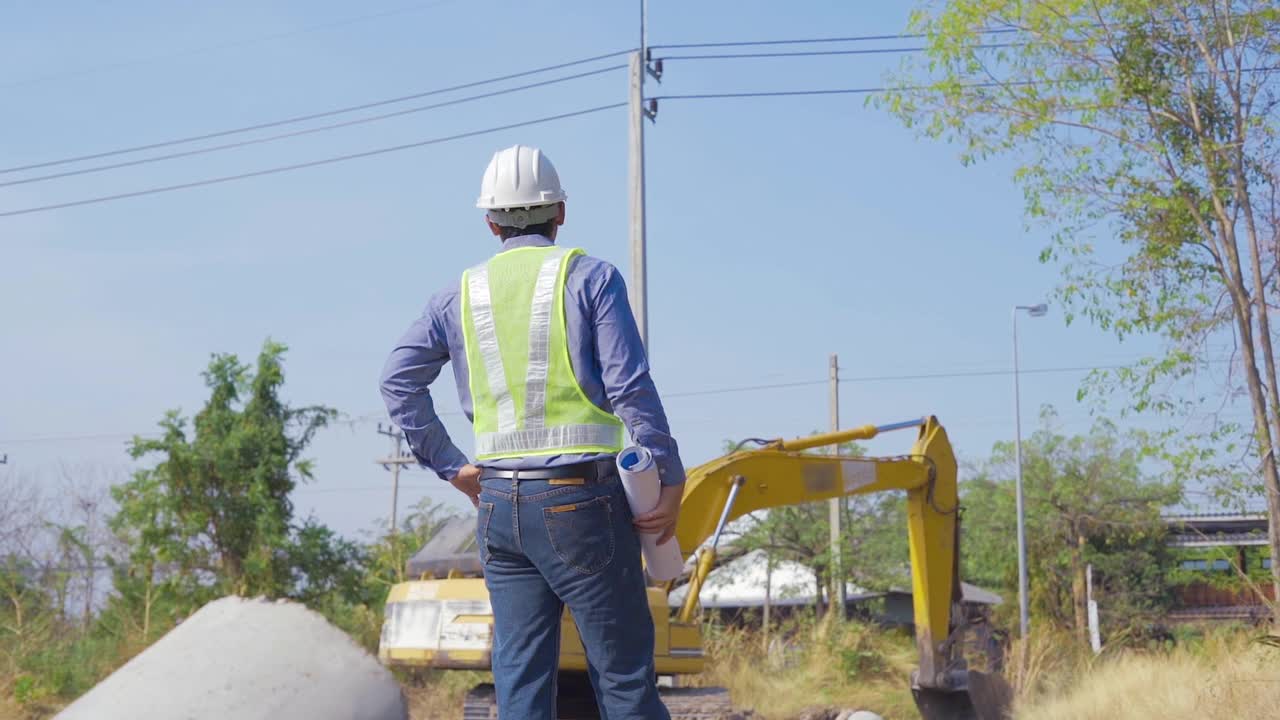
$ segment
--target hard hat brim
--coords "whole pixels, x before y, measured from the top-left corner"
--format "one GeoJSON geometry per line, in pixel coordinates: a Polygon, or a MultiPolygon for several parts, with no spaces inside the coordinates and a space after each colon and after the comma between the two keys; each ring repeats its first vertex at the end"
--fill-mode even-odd
{"type": "Polygon", "coordinates": [[[567,200],[567,193],[562,192],[553,194],[549,197],[541,197],[534,199],[498,203],[493,197],[481,197],[477,199],[476,207],[485,210],[500,210],[531,209],[550,205],[554,205],[567,200]]]}

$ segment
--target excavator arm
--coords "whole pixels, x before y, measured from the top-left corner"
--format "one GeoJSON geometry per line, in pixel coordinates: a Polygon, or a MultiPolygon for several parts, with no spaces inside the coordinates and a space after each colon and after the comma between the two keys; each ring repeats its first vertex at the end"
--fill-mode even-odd
{"type": "Polygon", "coordinates": [[[716,544],[727,523],[758,510],[891,490],[906,491],[915,630],[920,665],[911,679],[918,706],[926,720],[961,718],[994,720],[1007,714],[1008,689],[999,677],[968,670],[958,652],[957,636],[963,622],[960,609],[957,463],[946,432],[935,417],[881,426],[870,425],[798,439],[773,441],[760,448],[735,452],[693,469],[686,484],[675,536],[683,549],[706,544],[690,578],[690,588],[677,619],[686,623],[694,619],[699,591],[714,565],[716,544]],[[917,429],[917,437],[909,455],[878,458],[810,454],[806,451],[851,441],[871,439],[887,431],[917,429]]]}

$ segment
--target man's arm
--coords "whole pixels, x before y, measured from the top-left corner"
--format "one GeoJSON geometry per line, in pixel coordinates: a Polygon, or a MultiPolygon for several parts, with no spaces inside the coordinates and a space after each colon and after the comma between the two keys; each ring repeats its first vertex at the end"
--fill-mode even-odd
{"type": "Polygon", "coordinates": [[[603,384],[614,413],[625,423],[634,441],[652,452],[663,486],[679,486],[685,482],[685,471],[679,455],[678,445],[672,436],[663,406],[651,376],[646,354],[629,302],[624,281],[617,269],[610,265],[601,263],[606,270],[603,280],[593,294],[593,325],[595,330],[596,354],[601,367],[603,384]]]}
{"type": "Polygon", "coordinates": [[[447,336],[443,320],[443,310],[438,296],[433,298],[422,316],[412,324],[387,359],[381,377],[381,393],[392,421],[405,432],[411,451],[422,465],[434,471],[444,480],[453,481],[468,464],[466,456],[455,446],[435,410],[429,387],[449,359],[447,336]]]}

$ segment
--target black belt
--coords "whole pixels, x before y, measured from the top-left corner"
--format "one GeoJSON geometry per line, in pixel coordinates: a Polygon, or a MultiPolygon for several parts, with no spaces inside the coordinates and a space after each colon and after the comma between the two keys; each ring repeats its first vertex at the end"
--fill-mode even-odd
{"type": "Polygon", "coordinates": [[[601,482],[617,476],[616,461],[613,457],[605,459],[555,467],[505,470],[493,468],[481,468],[481,479],[547,480],[580,479],[587,483],[601,482]]]}

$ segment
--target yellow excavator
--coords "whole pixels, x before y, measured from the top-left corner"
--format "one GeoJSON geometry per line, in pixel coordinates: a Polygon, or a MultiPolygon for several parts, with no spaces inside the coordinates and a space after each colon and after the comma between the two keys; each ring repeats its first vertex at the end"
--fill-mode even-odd
{"type": "MultiPolygon", "coordinates": [[[[701,549],[689,575],[687,595],[673,615],[667,602],[673,583],[652,584],[646,592],[656,631],[655,655],[657,675],[672,678],[662,697],[676,720],[716,720],[733,717],[730,699],[724,689],[680,687],[680,677],[701,672],[705,664],[699,593],[716,560],[716,548],[727,524],[749,512],[846,496],[897,490],[906,493],[915,629],[919,665],[909,678],[918,709],[925,720],[997,720],[1007,717],[1010,690],[998,673],[998,661],[981,657],[983,669],[971,666],[965,650],[986,630],[962,611],[959,571],[959,513],[956,459],[944,429],[934,416],[886,425],[870,425],[792,440],[761,441],[758,448],[735,451],[689,471],[675,537],[683,550],[701,549]],[[815,454],[810,451],[901,430],[918,431],[910,453],[891,457],[845,457],[815,454]]],[[[414,580],[394,586],[389,595],[379,649],[380,661],[393,666],[486,670],[490,669],[492,615],[474,543],[473,530],[463,523],[453,538],[441,538],[445,552],[421,552],[409,569],[414,580]]],[[[569,613],[562,626],[558,712],[561,718],[598,718],[586,673],[586,656],[569,613]]],[[[482,685],[469,692],[461,712],[464,720],[496,720],[497,714],[492,685],[482,685]]]]}

